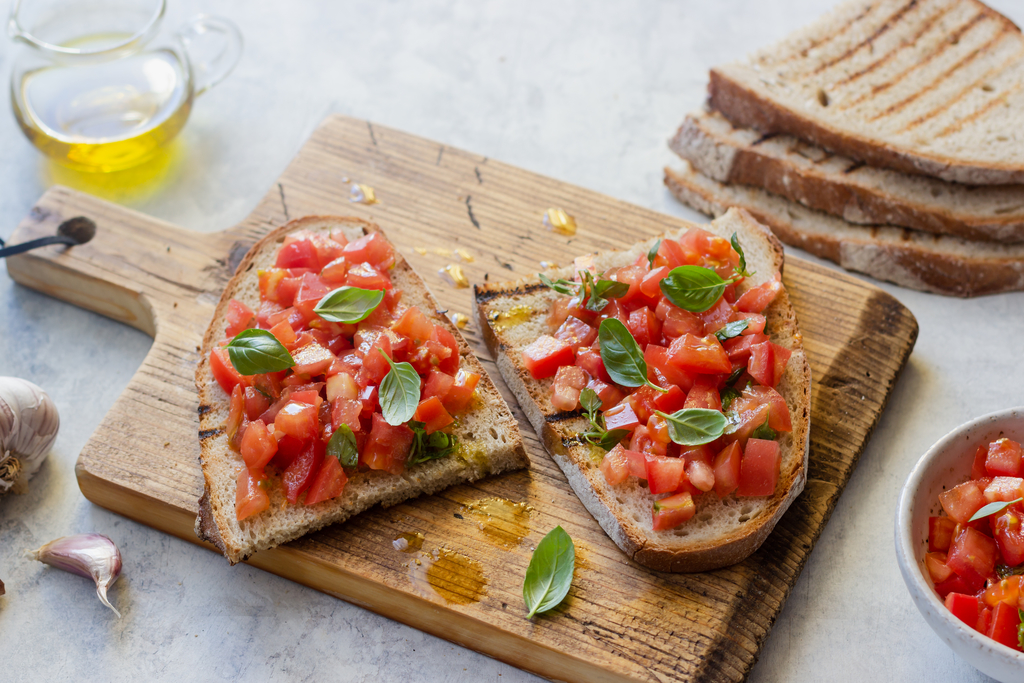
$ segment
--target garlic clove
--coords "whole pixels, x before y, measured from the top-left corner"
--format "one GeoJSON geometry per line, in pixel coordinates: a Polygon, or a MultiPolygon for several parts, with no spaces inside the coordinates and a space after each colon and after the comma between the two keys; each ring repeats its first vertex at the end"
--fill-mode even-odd
{"type": "Polygon", "coordinates": [[[88,578],[92,578],[96,584],[97,594],[101,602],[115,612],[120,619],[121,614],[107,599],[107,589],[116,582],[120,574],[122,563],[120,552],[112,540],[103,535],[90,533],[59,538],[27,553],[31,558],[62,570],[88,578]]]}
{"type": "Polygon", "coordinates": [[[23,484],[34,475],[55,441],[59,427],[59,416],[55,405],[46,392],[36,385],[23,379],[8,377],[0,377],[0,494],[5,493],[17,484],[23,484]]]}

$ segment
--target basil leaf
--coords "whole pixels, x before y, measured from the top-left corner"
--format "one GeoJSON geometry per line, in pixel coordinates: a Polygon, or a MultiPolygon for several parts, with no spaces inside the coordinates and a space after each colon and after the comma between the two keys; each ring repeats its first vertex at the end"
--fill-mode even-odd
{"type": "Polygon", "coordinates": [[[733,370],[727,378],[725,382],[726,385],[732,385],[743,373],[748,368],[745,365],[741,365],[733,370]]]}
{"type": "Polygon", "coordinates": [[[425,429],[425,423],[418,421],[409,421],[408,426],[413,430],[415,437],[407,461],[407,465],[413,465],[446,456],[456,448],[458,442],[456,436],[440,431],[427,435],[425,429]]]}
{"type": "Polygon", "coordinates": [[[354,468],[358,466],[358,451],[356,441],[353,433],[350,427],[345,424],[341,424],[333,433],[326,448],[326,455],[337,458],[342,466],[348,468],[354,468]]]}
{"type": "Polygon", "coordinates": [[[575,548],[572,540],[561,526],[557,526],[544,537],[537,546],[526,571],[523,589],[524,601],[528,610],[527,618],[531,618],[537,613],[547,611],[557,606],[566,596],[570,587],[573,575],[575,558],[575,548]]]}
{"type": "Polygon", "coordinates": [[[979,519],[1001,512],[1013,504],[1024,501],[1024,497],[1009,501],[998,501],[987,504],[978,510],[968,521],[968,523],[973,522],[979,519]]]}
{"type": "Polygon", "coordinates": [[[648,383],[647,368],[641,349],[624,324],[616,318],[608,318],[601,322],[599,329],[600,354],[606,370],[613,381],[622,386],[631,387],[638,387],[648,383]]]}
{"type": "Polygon", "coordinates": [[[585,411],[589,414],[594,414],[601,407],[602,403],[596,392],[592,388],[586,387],[580,392],[580,402],[585,411]]]}
{"type": "Polygon", "coordinates": [[[1004,564],[996,564],[995,570],[1000,579],[1008,578],[1009,576],[1020,575],[1024,575],[1024,564],[1011,567],[1011,566],[1004,564]]]}
{"type": "Polygon", "coordinates": [[[717,338],[722,341],[739,336],[749,325],[749,320],[745,319],[741,319],[729,323],[714,333],[717,338]]]}
{"type": "Polygon", "coordinates": [[[541,283],[557,292],[566,295],[571,295],[577,292],[579,284],[563,279],[553,281],[541,272],[538,275],[541,283]]]}
{"type": "Polygon", "coordinates": [[[660,237],[650,249],[647,254],[647,258],[649,262],[649,266],[653,269],[653,262],[655,259],[662,243],[662,239],[660,237]]]}
{"type": "Polygon", "coordinates": [[[612,280],[598,280],[595,282],[591,279],[590,297],[585,307],[589,310],[596,312],[601,311],[608,303],[609,299],[623,297],[629,290],[629,284],[612,280]]]}
{"type": "Polygon", "coordinates": [[[615,447],[621,440],[631,434],[630,430],[623,429],[614,429],[595,436],[597,437],[593,440],[589,442],[593,445],[600,447],[606,451],[608,451],[615,447]]]}
{"type": "Polygon", "coordinates": [[[723,412],[727,410],[733,401],[742,394],[733,387],[725,387],[720,394],[723,412]]]}
{"type": "Polygon", "coordinates": [[[385,293],[381,290],[370,290],[347,286],[342,286],[330,292],[321,299],[313,310],[318,315],[325,320],[337,323],[349,324],[359,322],[367,318],[377,307],[381,302],[385,293]]]}
{"type": "Polygon", "coordinates": [[[755,428],[751,434],[751,438],[767,440],[775,440],[778,434],[769,425],[769,418],[765,419],[764,423],[755,428]]]}
{"type": "Polygon", "coordinates": [[[687,265],[674,268],[659,284],[661,290],[668,300],[681,309],[697,313],[705,311],[713,307],[731,281],[724,280],[714,271],[700,266],[687,265]]]}
{"type": "Polygon", "coordinates": [[[1018,625],[1018,644],[1021,649],[1024,649],[1024,610],[1018,609],[1018,617],[1021,619],[1022,623],[1018,625]]]}
{"type": "Polygon", "coordinates": [[[727,425],[727,420],[722,412],[714,410],[693,408],[680,410],[670,415],[659,411],[655,413],[667,420],[669,435],[673,442],[686,446],[696,446],[712,442],[722,436],[727,425]]]}
{"type": "Polygon", "coordinates": [[[392,367],[379,386],[379,397],[382,413],[386,422],[393,426],[401,425],[411,420],[419,403],[420,393],[420,379],[419,375],[412,365],[406,362],[395,364],[382,350],[378,349],[392,367]]]}
{"type": "Polygon", "coordinates": [[[731,242],[732,248],[736,251],[739,256],[739,266],[733,270],[738,275],[742,277],[750,277],[755,273],[746,271],[746,263],[745,254],[739,243],[737,233],[734,232],[731,238],[731,242]]]}
{"type": "Polygon", "coordinates": [[[295,362],[288,350],[267,330],[251,328],[242,331],[232,339],[227,346],[230,362],[240,374],[248,376],[285,370],[292,367],[295,362]]]}

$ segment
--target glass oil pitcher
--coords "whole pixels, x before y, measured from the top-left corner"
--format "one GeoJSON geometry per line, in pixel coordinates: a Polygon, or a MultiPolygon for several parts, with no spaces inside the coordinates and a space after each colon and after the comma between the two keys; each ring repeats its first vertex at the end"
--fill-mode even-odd
{"type": "Polygon", "coordinates": [[[23,131],[36,147],[61,164],[85,171],[115,172],[143,162],[177,135],[187,121],[194,98],[223,79],[237,63],[242,51],[242,37],[235,25],[224,19],[199,15],[174,33],[161,33],[166,0],[14,0],[7,32],[21,46],[14,62],[11,85],[13,110],[23,131]]]}

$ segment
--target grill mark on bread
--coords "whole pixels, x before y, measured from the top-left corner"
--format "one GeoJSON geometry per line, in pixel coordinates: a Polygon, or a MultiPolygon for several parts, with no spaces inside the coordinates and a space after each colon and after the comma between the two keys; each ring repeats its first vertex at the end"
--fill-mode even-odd
{"type": "Polygon", "coordinates": [[[550,424],[572,419],[574,419],[582,417],[584,413],[582,409],[577,409],[573,411],[560,411],[551,415],[545,414],[545,421],[550,424]]]}
{"type": "MultiPolygon", "coordinates": [[[[905,126],[900,132],[906,132],[919,125],[941,114],[963,99],[968,93],[979,87],[985,82],[993,79],[1019,61],[1020,57],[1024,54],[1024,49],[1020,49],[1001,65],[987,71],[980,77],[963,88],[944,104],[922,115],[905,126]]],[[[1002,34],[1008,33],[1005,28],[1002,34]]]]}
{"type": "Polygon", "coordinates": [[[819,66],[808,75],[814,76],[831,67],[850,58],[865,46],[871,45],[874,41],[885,33],[902,20],[905,14],[918,5],[918,0],[910,0],[910,1],[886,19],[884,23],[868,37],[856,45],[850,48],[840,56],[819,66]]]}
{"type": "Polygon", "coordinates": [[[777,65],[781,65],[793,60],[798,56],[801,58],[805,58],[809,55],[810,51],[836,38],[844,33],[853,26],[859,22],[879,6],[877,4],[870,4],[858,15],[850,21],[845,23],[836,31],[820,38],[798,52],[789,56],[782,60],[774,63],[777,65]]]}
{"type": "Polygon", "coordinates": [[[832,87],[839,87],[853,82],[874,71],[879,67],[889,62],[899,53],[909,47],[913,47],[920,38],[932,28],[938,21],[952,10],[955,5],[951,3],[927,19],[921,26],[916,34],[911,39],[905,39],[897,46],[877,60],[860,70],[835,83],[832,87]]]}
{"type": "Polygon", "coordinates": [[[198,414],[201,416],[213,409],[212,408],[212,406],[206,405],[199,405],[197,411],[198,409],[198,414]]]}
{"type": "Polygon", "coordinates": [[[223,433],[223,430],[220,428],[215,428],[213,429],[199,430],[199,439],[202,441],[207,439],[213,437],[217,436],[223,433]]]}
{"type": "Polygon", "coordinates": [[[520,296],[527,295],[536,291],[546,289],[546,285],[539,283],[527,283],[513,288],[503,289],[499,287],[475,287],[475,299],[477,303],[485,303],[499,296],[520,296]]]}
{"type": "MultiPolygon", "coordinates": [[[[976,59],[983,54],[986,53],[1008,33],[1008,27],[1004,26],[1002,30],[997,33],[982,45],[976,48],[925,86],[902,100],[888,107],[881,112],[866,120],[870,123],[887,116],[891,116],[897,113],[924,95],[932,91],[939,85],[945,81],[955,72],[976,59]]],[[[938,52],[940,53],[954,43],[950,41],[942,44],[938,52]]]]}
{"type": "Polygon", "coordinates": [[[907,68],[886,82],[873,86],[869,92],[848,103],[836,105],[839,110],[845,110],[853,107],[891,88],[901,82],[911,73],[925,66],[943,53],[949,46],[957,44],[964,35],[987,17],[984,13],[979,13],[966,23],[951,34],[948,39],[943,41],[922,59],[907,68]]]}
{"type": "Polygon", "coordinates": [[[985,105],[968,116],[959,119],[941,131],[936,137],[942,137],[958,131],[964,126],[980,118],[990,111],[996,106],[1006,101],[1010,95],[1020,90],[1021,85],[1018,84],[1007,90],[999,96],[991,100],[985,105]]]}

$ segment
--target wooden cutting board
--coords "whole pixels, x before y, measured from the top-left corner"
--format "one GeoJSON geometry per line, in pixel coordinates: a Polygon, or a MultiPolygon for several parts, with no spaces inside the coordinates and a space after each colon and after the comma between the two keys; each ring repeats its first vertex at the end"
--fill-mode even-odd
{"type": "MultiPolygon", "coordinates": [[[[252,564],[538,674],[564,681],[734,681],[744,679],[847,481],[914,345],[918,327],[911,313],[882,290],[837,272],[790,258],[784,279],[796,307],[814,377],[810,465],[806,488],[759,551],[741,565],[705,574],[675,575],[652,572],[628,560],[586,512],[538,441],[489,360],[484,365],[513,407],[531,457],[532,469],[462,486],[385,510],[375,509],[347,523],[253,557],[252,564]],[[576,541],[578,560],[570,596],[553,612],[527,621],[521,593],[522,580],[535,543],[559,523],[576,541]],[[392,542],[405,534],[414,547],[403,553],[392,542]]],[[[8,271],[17,282],[137,327],[156,338],[146,360],[81,452],[75,471],[83,494],[94,503],[197,544],[193,524],[201,491],[194,377],[200,341],[224,286],[241,257],[258,237],[291,218],[313,213],[351,214],[377,221],[448,309],[471,315],[471,291],[446,285],[436,272],[448,263],[460,263],[471,282],[508,280],[538,271],[542,260],[564,264],[580,253],[615,247],[687,224],[683,221],[417,137],[350,118],[332,117],[322,124],[250,216],[238,226],[217,234],[198,234],[59,186],[47,191],[13,236],[11,244],[53,233],[64,219],[81,215],[95,220],[99,231],[92,243],[69,249],[52,247],[8,259],[8,271]],[[555,206],[575,216],[579,230],[572,238],[545,230],[542,215],[555,206]],[[350,202],[350,183],[372,186],[380,203],[370,205],[350,202]],[[469,251],[472,263],[442,252],[458,248],[469,251]]],[[[489,357],[473,322],[464,333],[481,358],[489,357]]]]}

